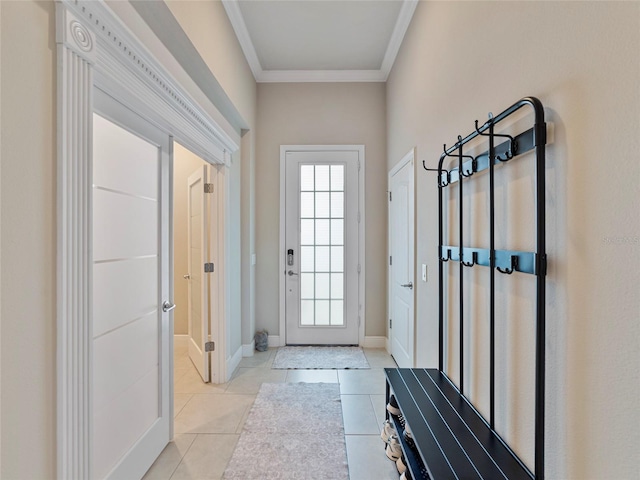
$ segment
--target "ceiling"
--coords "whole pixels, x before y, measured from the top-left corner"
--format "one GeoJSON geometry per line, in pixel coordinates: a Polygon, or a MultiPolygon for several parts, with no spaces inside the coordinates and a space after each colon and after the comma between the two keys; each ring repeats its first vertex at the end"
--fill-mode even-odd
{"type": "Polygon", "coordinates": [[[255,78],[259,82],[359,82],[363,81],[382,82],[386,81],[416,6],[418,0],[222,0],[227,13],[255,78]]]}

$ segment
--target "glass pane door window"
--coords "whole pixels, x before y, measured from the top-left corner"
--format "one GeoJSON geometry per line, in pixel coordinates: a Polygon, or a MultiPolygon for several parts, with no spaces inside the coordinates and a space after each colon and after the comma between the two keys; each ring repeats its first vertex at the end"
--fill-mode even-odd
{"type": "Polygon", "coordinates": [[[345,189],[344,184],[345,164],[322,165],[314,164],[299,164],[299,202],[300,273],[300,326],[344,326],[345,322],[344,304],[345,292],[344,284],[345,244],[345,189]]]}

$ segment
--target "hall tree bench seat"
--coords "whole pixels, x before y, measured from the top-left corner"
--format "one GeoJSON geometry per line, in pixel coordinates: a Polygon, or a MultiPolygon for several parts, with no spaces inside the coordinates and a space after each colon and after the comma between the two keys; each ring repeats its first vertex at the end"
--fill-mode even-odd
{"type": "Polygon", "coordinates": [[[534,97],[525,97],[495,117],[491,114],[482,126],[475,120],[475,129],[466,137],[458,136],[457,142],[448,149],[445,144],[436,170],[423,163],[425,170],[437,173],[438,197],[438,254],[439,258],[438,343],[438,369],[385,369],[387,403],[393,392],[402,417],[386,414],[393,419],[411,476],[415,479],[447,480],[452,479],[515,480],[526,479],[544,480],[545,374],[545,277],[547,269],[545,230],[545,161],[546,127],[542,103],[534,97]],[[504,299],[514,281],[501,283],[501,303],[496,298],[496,275],[514,278],[532,274],[535,278],[535,319],[535,365],[535,390],[533,420],[535,432],[532,470],[525,466],[496,431],[496,346],[502,349],[517,348],[497,341],[496,310],[505,307],[504,299]],[[489,341],[488,350],[489,410],[486,420],[472,405],[465,390],[465,370],[471,363],[465,356],[465,321],[478,306],[472,301],[470,309],[464,287],[476,288],[475,294],[488,293],[486,329],[489,341]],[[496,188],[502,204],[507,204],[516,188],[507,188],[501,183],[496,187],[495,170],[532,158],[536,162],[528,175],[533,202],[516,202],[519,216],[535,222],[535,251],[497,249],[497,243],[506,243],[514,235],[506,235],[517,227],[503,212],[496,214],[496,188]],[[457,375],[452,375],[452,368],[444,362],[447,347],[458,343],[457,375]],[[488,288],[478,289],[475,282],[465,282],[466,272],[477,268],[476,278],[484,278],[488,288]],[[481,223],[487,226],[474,236],[464,235],[466,225],[476,229],[481,223]],[[409,446],[403,435],[405,423],[410,427],[414,445],[409,446]],[[475,182],[474,195],[465,195],[464,188],[470,182],[475,182]],[[488,212],[488,219],[476,213],[479,205],[488,212]],[[528,130],[521,131],[527,119],[533,119],[533,125],[528,130]],[[488,244],[469,244],[474,240],[488,237],[488,244]],[[457,321],[457,334],[444,336],[457,321]],[[452,312],[449,303],[457,298],[457,308],[452,312]],[[476,154],[488,142],[487,150],[476,154]],[[502,220],[500,228],[496,228],[496,220],[502,220]],[[497,242],[496,230],[502,234],[497,242]],[[457,272],[457,283],[452,274],[457,272]]]}
{"type": "Polygon", "coordinates": [[[428,479],[434,480],[453,479],[517,480],[522,479],[530,480],[534,478],[493,431],[485,421],[458,391],[442,372],[437,369],[404,369],[386,368],[386,396],[388,404],[390,394],[394,394],[404,421],[387,412],[387,416],[393,421],[400,438],[406,462],[413,479],[428,479]],[[405,422],[409,424],[416,448],[409,447],[402,434],[405,422]]]}

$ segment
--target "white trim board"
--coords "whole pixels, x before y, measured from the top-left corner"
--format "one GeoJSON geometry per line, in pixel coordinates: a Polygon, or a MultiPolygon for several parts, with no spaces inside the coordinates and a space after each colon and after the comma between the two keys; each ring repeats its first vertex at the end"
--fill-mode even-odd
{"type": "Polygon", "coordinates": [[[387,337],[381,336],[365,336],[363,344],[362,343],[363,348],[369,348],[386,349],[388,341],[387,342],[387,337]]]}
{"type": "MultiPolygon", "coordinates": [[[[365,338],[366,313],[364,308],[366,293],[365,230],[366,207],[365,200],[365,170],[366,166],[364,145],[280,145],[280,207],[279,246],[279,290],[279,336],[277,346],[286,346],[285,283],[284,271],[286,270],[285,239],[285,164],[287,152],[322,151],[357,151],[360,164],[358,175],[358,186],[359,190],[358,201],[358,208],[360,215],[358,234],[358,260],[361,267],[358,280],[359,284],[359,310],[360,321],[358,338],[361,345],[365,338]]],[[[272,336],[269,336],[270,345],[277,345],[271,343],[272,336]]]]}
{"type": "Polygon", "coordinates": [[[243,357],[243,348],[241,345],[232,356],[227,359],[226,366],[226,377],[225,382],[229,381],[232,377],[233,374],[238,367],[243,357]]]}
{"type": "Polygon", "coordinates": [[[419,0],[404,0],[380,68],[375,70],[264,70],[260,62],[246,25],[237,0],[221,0],[249,65],[256,81],[260,83],[303,82],[386,82],[419,0]]]}
{"type": "Polygon", "coordinates": [[[255,348],[255,340],[251,340],[253,341],[249,344],[243,344],[242,347],[242,356],[245,357],[250,357],[254,356],[255,348]]]}

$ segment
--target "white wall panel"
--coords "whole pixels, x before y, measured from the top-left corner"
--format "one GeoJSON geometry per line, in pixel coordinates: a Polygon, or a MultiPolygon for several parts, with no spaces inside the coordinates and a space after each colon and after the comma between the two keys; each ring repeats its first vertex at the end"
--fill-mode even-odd
{"type": "Polygon", "coordinates": [[[157,308],[160,303],[158,298],[157,279],[158,274],[157,257],[149,257],[94,264],[94,271],[93,306],[94,322],[93,334],[96,338],[108,331],[148,314],[157,308]],[[129,295],[135,290],[136,295],[129,295]]]}
{"type": "MultiPolygon", "coordinates": [[[[92,388],[94,429],[93,434],[93,478],[104,478],[112,472],[115,478],[135,478],[157,454],[156,449],[167,440],[168,409],[161,411],[160,382],[160,337],[161,315],[159,307],[165,297],[160,297],[161,272],[159,252],[160,222],[159,170],[161,157],[156,146],[95,114],[94,141],[93,230],[93,381],[92,388]]],[[[136,116],[128,119],[143,132],[156,133],[141,122],[138,126],[136,116]]],[[[157,142],[164,136],[158,135],[157,142]]]]}
{"type": "Polygon", "coordinates": [[[158,250],[158,213],[158,203],[154,201],[131,197],[94,188],[94,223],[93,227],[94,243],[94,261],[118,258],[127,258],[157,254],[158,250]]]}
{"type": "Polygon", "coordinates": [[[100,411],[94,410],[94,443],[93,448],[94,470],[94,478],[103,478],[111,471],[118,461],[150,427],[158,417],[159,410],[158,395],[158,368],[153,368],[149,373],[115,399],[105,408],[100,411]]]}
{"type": "Polygon", "coordinates": [[[94,345],[94,381],[93,385],[94,409],[98,415],[106,408],[119,396],[152,370],[158,367],[158,312],[156,311],[148,315],[95,340],[94,345]]]}
{"type": "Polygon", "coordinates": [[[98,115],[94,114],[94,128],[101,133],[95,136],[93,148],[94,162],[93,180],[94,185],[149,198],[158,199],[158,148],[154,145],[129,132],[98,115]]]}

